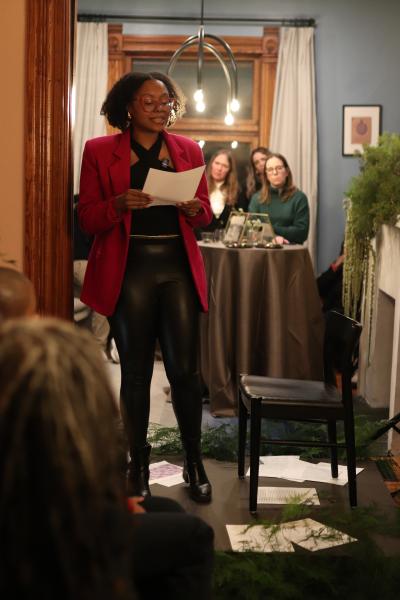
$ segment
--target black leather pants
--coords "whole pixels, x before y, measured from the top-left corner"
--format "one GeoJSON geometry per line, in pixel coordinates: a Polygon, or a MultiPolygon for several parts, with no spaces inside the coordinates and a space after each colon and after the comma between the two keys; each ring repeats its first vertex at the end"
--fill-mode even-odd
{"type": "Polygon", "coordinates": [[[202,406],[200,381],[197,362],[200,305],[181,238],[155,240],[132,238],[130,246],[127,265],[121,293],[115,312],[109,320],[120,358],[121,368],[121,410],[130,447],[145,447],[149,419],[150,391],[156,339],[159,339],[166,371],[171,387],[172,400],[183,440],[188,439],[200,441],[202,406]]]}

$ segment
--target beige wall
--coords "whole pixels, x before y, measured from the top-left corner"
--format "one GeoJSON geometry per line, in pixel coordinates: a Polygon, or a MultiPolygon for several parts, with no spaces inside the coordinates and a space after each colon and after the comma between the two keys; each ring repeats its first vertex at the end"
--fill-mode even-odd
{"type": "Polygon", "coordinates": [[[25,0],[1,0],[0,66],[2,89],[0,96],[1,131],[0,144],[0,258],[1,262],[13,260],[18,270],[23,268],[23,230],[24,208],[24,99],[25,64],[25,0]]]}

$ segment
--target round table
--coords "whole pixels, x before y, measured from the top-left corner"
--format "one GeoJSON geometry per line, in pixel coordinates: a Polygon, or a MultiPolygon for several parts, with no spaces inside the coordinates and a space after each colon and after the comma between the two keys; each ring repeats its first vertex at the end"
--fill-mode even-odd
{"type": "Polygon", "coordinates": [[[308,250],[302,246],[292,245],[279,249],[247,248],[227,248],[221,243],[199,243],[203,257],[208,281],[209,312],[202,315],[200,329],[200,363],[203,380],[209,392],[211,413],[217,416],[230,416],[236,413],[237,399],[237,376],[242,373],[301,379],[323,379],[322,351],[323,335],[323,316],[311,261],[308,250]]]}

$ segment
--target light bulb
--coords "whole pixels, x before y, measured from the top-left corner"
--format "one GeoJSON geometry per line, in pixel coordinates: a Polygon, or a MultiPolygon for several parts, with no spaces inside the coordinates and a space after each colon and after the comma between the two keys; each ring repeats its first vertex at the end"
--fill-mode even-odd
{"type": "Polygon", "coordinates": [[[204,112],[205,108],[205,105],[203,101],[199,101],[196,103],[196,107],[195,107],[197,112],[204,112]]]}
{"type": "Polygon", "coordinates": [[[194,94],[193,97],[196,102],[201,102],[204,100],[204,96],[203,91],[202,89],[197,89],[194,94]]]}
{"type": "Polygon", "coordinates": [[[205,140],[200,140],[199,139],[198,144],[200,147],[201,148],[203,148],[205,144],[205,140]]]}
{"type": "Polygon", "coordinates": [[[225,124],[229,126],[233,124],[234,122],[234,118],[232,114],[231,113],[227,113],[224,120],[225,124]]]}
{"type": "Polygon", "coordinates": [[[231,147],[232,149],[236,149],[238,146],[238,142],[235,140],[231,142],[231,147]]]}
{"type": "Polygon", "coordinates": [[[238,99],[234,98],[231,103],[230,106],[232,111],[235,112],[239,111],[240,107],[240,101],[239,103],[238,99]]]}

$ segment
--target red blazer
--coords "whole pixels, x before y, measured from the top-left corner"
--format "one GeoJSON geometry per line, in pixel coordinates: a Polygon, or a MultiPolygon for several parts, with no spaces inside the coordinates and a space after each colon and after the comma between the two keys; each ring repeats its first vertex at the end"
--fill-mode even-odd
{"type": "MultiPolygon", "coordinates": [[[[130,130],[120,134],[96,138],[88,141],[85,146],[82,162],[78,211],[81,229],[87,233],[96,236],[90,254],[81,296],[81,300],[98,312],[107,316],[112,315],[119,297],[126,266],[132,215],[133,211],[127,211],[120,215],[116,212],[114,205],[115,196],[122,194],[130,188],[130,130]]],[[[204,227],[210,222],[212,215],[208,195],[206,178],[203,174],[196,195],[202,203],[203,211],[194,217],[187,217],[179,210],[179,222],[195,285],[203,311],[208,309],[204,263],[193,232],[193,227],[204,227]]],[[[162,132],[176,171],[184,171],[204,164],[203,154],[197,143],[185,137],[162,132]]]]}

